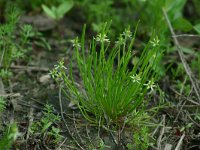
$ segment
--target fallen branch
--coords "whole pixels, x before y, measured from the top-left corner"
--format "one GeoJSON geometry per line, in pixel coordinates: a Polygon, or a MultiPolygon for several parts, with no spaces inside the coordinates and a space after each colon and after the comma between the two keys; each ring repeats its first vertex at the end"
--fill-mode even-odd
{"type": "Polygon", "coordinates": [[[4,97],[5,98],[10,97],[14,98],[12,97],[18,97],[23,96],[19,93],[9,93],[7,94],[0,94],[0,97],[4,97]]]}
{"type": "MultiPolygon", "coordinates": [[[[49,70],[49,68],[40,67],[28,66],[20,66],[16,65],[12,65],[8,68],[13,69],[18,69],[22,70],[26,70],[30,71],[28,70],[33,71],[37,71],[48,72],[49,70]]],[[[3,67],[1,66],[0,66],[1,69],[3,67]]]]}
{"type": "Polygon", "coordinates": [[[161,150],[161,145],[162,147],[161,143],[163,136],[165,132],[165,120],[166,118],[164,114],[163,117],[162,122],[163,126],[160,132],[160,134],[157,140],[157,148],[155,149],[160,150],[161,150]]]}

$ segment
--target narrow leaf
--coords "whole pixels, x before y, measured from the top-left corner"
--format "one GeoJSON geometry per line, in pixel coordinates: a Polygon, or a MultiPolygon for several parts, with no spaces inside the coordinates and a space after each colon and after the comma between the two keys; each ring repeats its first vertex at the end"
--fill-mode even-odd
{"type": "Polygon", "coordinates": [[[53,10],[49,8],[45,5],[42,5],[42,8],[43,10],[50,18],[55,19],[56,19],[56,15],[53,10]]]}

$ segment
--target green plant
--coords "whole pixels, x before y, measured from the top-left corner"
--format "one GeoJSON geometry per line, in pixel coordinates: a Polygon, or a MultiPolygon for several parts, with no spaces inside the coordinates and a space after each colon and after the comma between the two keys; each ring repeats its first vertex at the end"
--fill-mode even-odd
{"type": "Polygon", "coordinates": [[[128,8],[130,2],[126,1],[106,0],[97,1],[91,0],[77,0],[79,1],[75,1],[75,7],[76,7],[82,11],[86,19],[87,24],[89,24],[92,26],[92,30],[98,33],[99,32],[100,32],[102,27],[104,23],[110,21],[111,19],[113,23],[111,28],[109,29],[113,31],[111,35],[113,37],[112,38],[122,32],[125,27],[130,24],[133,24],[134,22],[130,16],[132,16],[134,13],[133,8],[132,10],[128,8]]]}
{"type": "MultiPolygon", "coordinates": [[[[3,136],[1,137],[0,138],[0,149],[11,149],[9,148],[13,145],[12,144],[17,138],[20,134],[18,131],[18,129],[16,123],[11,123],[13,124],[9,124],[6,130],[6,131],[3,132],[3,136]]],[[[3,97],[0,97],[0,116],[1,118],[2,114],[4,111],[6,107],[6,102],[3,97]]],[[[1,131],[5,129],[1,126],[1,124],[2,122],[0,120],[0,129],[1,131]]]]}
{"type": "Polygon", "coordinates": [[[133,137],[133,141],[132,143],[128,143],[127,146],[128,150],[135,150],[133,149],[142,150],[147,150],[150,145],[149,136],[149,134],[148,127],[142,126],[139,131],[135,131],[133,137]]]}
{"type": "MultiPolygon", "coordinates": [[[[6,107],[6,102],[3,97],[0,96],[0,118],[2,118],[2,114],[4,111],[6,107]]],[[[2,125],[2,120],[0,120],[0,130],[1,132],[3,128],[2,125]]]]}
{"type": "Polygon", "coordinates": [[[54,109],[52,105],[50,105],[46,104],[44,109],[43,114],[44,115],[40,120],[33,123],[30,129],[31,134],[34,136],[44,136],[45,134],[47,135],[45,139],[49,139],[46,141],[53,141],[54,144],[56,144],[60,142],[62,138],[62,135],[60,135],[60,129],[55,127],[54,124],[55,123],[60,121],[60,116],[54,114],[53,111],[54,109]]]}
{"type": "Polygon", "coordinates": [[[59,20],[63,18],[66,13],[72,9],[73,5],[74,5],[73,0],[64,0],[66,1],[62,1],[59,6],[55,7],[57,6],[53,6],[50,8],[47,6],[43,4],[42,7],[45,13],[51,18],[58,21],[59,20]]]}
{"type": "MultiPolygon", "coordinates": [[[[160,45],[162,49],[165,49],[165,52],[169,55],[171,48],[170,38],[165,38],[170,36],[169,29],[167,25],[163,15],[162,8],[165,8],[168,13],[169,17],[174,29],[181,31],[188,32],[194,30],[193,26],[188,19],[185,18],[183,11],[187,1],[185,0],[175,0],[177,1],[171,0],[166,1],[164,0],[150,0],[152,1],[136,0],[133,1],[129,0],[123,0],[119,1],[113,0],[103,0],[99,1],[87,0],[80,0],[74,4],[76,8],[76,4],[82,8],[87,19],[87,23],[91,24],[94,31],[99,32],[103,26],[103,22],[112,20],[112,26],[111,28],[112,38],[117,36],[121,32],[125,25],[133,25],[137,24],[135,20],[140,20],[141,22],[140,28],[138,33],[140,38],[144,41],[148,40],[150,35],[155,32],[159,35],[160,41],[160,45]]],[[[157,65],[157,72],[160,76],[164,76],[167,71],[165,66],[162,64],[157,65]]]]}
{"type": "MultiPolygon", "coordinates": [[[[2,114],[4,111],[6,107],[6,102],[3,97],[0,96],[0,118],[2,118],[2,114]]],[[[2,127],[2,120],[0,120],[0,132],[3,128],[2,127]]]]}
{"type": "Polygon", "coordinates": [[[6,7],[5,17],[6,19],[4,23],[0,24],[0,68],[1,66],[0,73],[0,77],[4,79],[9,79],[12,74],[12,73],[9,69],[10,65],[13,63],[23,61],[31,58],[30,55],[28,57],[27,53],[28,53],[32,50],[33,46],[32,44],[33,44],[31,39],[36,36],[37,36],[34,40],[34,44],[38,46],[44,46],[50,49],[50,46],[49,46],[44,38],[39,32],[35,32],[31,25],[27,24],[23,24],[18,27],[18,23],[21,13],[15,6],[9,5],[7,9],[6,7]]]}
{"type": "Polygon", "coordinates": [[[101,33],[98,34],[97,37],[92,39],[87,55],[85,47],[85,26],[84,29],[80,45],[77,37],[73,42],[73,46],[75,47],[75,55],[81,79],[82,79],[82,85],[78,86],[73,77],[73,72],[72,63],[69,69],[69,74],[66,75],[66,69],[63,61],[60,61],[51,72],[52,77],[58,82],[63,81],[67,91],[67,96],[78,105],[85,118],[92,122],[97,123],[101,120],[101,123],[108,122],[117,122],[124,121],[123,118],[131,113],[143,103],[144,97],[147,92],[152,92],[156,87],[155,82],[157,78],[157,74],[152,70],[157,64],[159,59],[157,55],[159,48],[159,41],[154,39],[149,42],[143,51],[137,64],[132,68],[128,68],[128,64],[133,56],[132,48],[136,32],[133,37],[129,28],[127,28],[115,43],[113,47],[110,46],[111,43],[107,37],[107,33],[109,28],[105,25],[101,33]]]}
{"type": "Polygon", "coordinates": [[[21,28],[19,37],[16,37],[16,26],[18,22],[20,14],[19,10],[15,7],[11,6],[7,9],[6,14],[6,23],[0,25],[0,66],[1,66],[3,70],[1,70],[1,77],[4,77],[5,79],[6,75],[7,72],[9,76],[10,74],[8,70],[8,69],[12,62],[19,59],[19,58],[23,58],[27,52],[28,51],[27,44],[29,44],[29,38],[33,36],[32,27],[29,25],[23,25],[21,28]]]}
{"type": "Polygon", "coordinates": [[[1,117],[1,113],[5,110],[6,106],[6,103],[3,97],[0,97],[0,115],[1,117]]]}
{"type": "MultiPolygon", "coordinates": [[[[147,104],[148,103],[144,104],[140,110],[134,110],[130,116],[128,116],[126,122],[133,128],[132,133],[133,131],[133,138],[131,142],[127,144],[127,148],[130,150],[138,149],[143,150],[147,150],[150,145],[151,147],[154,143],[153,139],[154,138],[150,137],[150,129],[154,128],[160,125],[156,124],[151,121],[152,117],[153,119],[152,115],[157,113],[157,109],[158,110],[160,106],[147,109],[146,105],[149,105],[147,104]]],[[[158,90],[160,90],[159,88],[158,90]]]]}
{"type": "Polygon", "coordinates": [[[104,141],[101,139],[100,138],[99,146],[99,150],[104,150],[106,146],[105,145],[104,141]]]}
{"type": "Polygon", "coordinates": [[[0,140],[0,149],[10,149],[12,145],[12,144],[17,138],[18,137],[20,136],[20,132],[19,134],[18,129],[16,123],[14,123],[9,125],[8,126],[6,131],[5,131],[3,136],[0,140]]]}
{"type": "MultiPolygon", "coordinates": [[[[176,87],[179,92],[180,90],[180,93],[184,93],[185,96],[188,96],[190,94],[191,90],[191,85],[187,83],[184,83],[184,81],[177,80],[176,83],[176,87]]],[[[186,78],[187,80],[187,77],[186,78]]]]}
{"type": "Polygon", "coordinates": [[[138,132],[134,133],[134,142],[136,146],[136,149],[147,150],[149,146],[149,142],[150,144],[149,139],[148,135],[149,137],[148,133],[149,134],[148,132],[148,128],[146,127],[142,127],[140,131],[141,132],[138,132]]]}

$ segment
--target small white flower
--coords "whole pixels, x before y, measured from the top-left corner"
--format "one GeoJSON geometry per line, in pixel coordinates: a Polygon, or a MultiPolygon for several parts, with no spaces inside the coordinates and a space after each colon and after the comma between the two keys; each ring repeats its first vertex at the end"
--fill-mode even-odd
{"type": "Polygon", "coordinates": [[[53,66],[55,67],[51,70],[50,70],[49,74],[53,77],[51,78],[58,78],[62,76],[62,70],[63,72],[66,68],[67,69],[64,65],[64,61],[62,58],[59,62],[58,60],[58,64],[53,66]]]}
{"type": "Polygon", "coordinates": [[[78,37],[76,38],[72,40],[71,39],[72,46],[76,48],[80,48],[81,47],[79,41],[78,37]]]}
{"type": "Polygon", "coordinates": [[[158,38],[158,36],[157,36],[151,41],[149,42],[151,43],[153,47],[155,47],[159,45],[160,41],[158,38]]]}
{"type": "Polygon", "coordinates": [[[127,29],[125,29],[125,31],[123,33],[124,36],[130,38],[132,37],[132,33],[129,28],[127,29]]]}
{"type": "Polygon", "coordinates": [[[125,40],[121,34],[118,39],[115,43],[119,45],[121,45],[125,43],[125,40]]]}
{"type": "Polygon", "coordinates": [[[56,70],[67,69],[64,65],[64,60],[63,59],[59,61],[57,65],[54,65],[54,67],[56,70]]]}
{"type": "Polygon", "coordinates": [[[154,91],[154,87],[155,89],[157,87],[154,82],[154,81],[152,80],[148,81],[148,83],[143,85],[147,86],[147,89],[151,89],[149,90],[154,91]]]}
{"type": "Polygon", "coordinates": [[[97,39],[95,40],[102,43],[105,42],[111,42],[109,41],[111,40],[107,39],[107,35],[105,34],[103,34],[99,33],[95,39],[97,39]]]}
{"type": "Polygon", "coordinates": [[[132,78],[133,83],[137,82],[138,83],[140,84],[141,79],[139,75],[135,74],[137,75],[133,75],[129,77],[132,78]]]}
{"type": "Polygon", "coordinates": [[[54,80],[56,78],[58,73],[56,69],[55,68],[51,70],[50,70],[49,74],[51,75],[54,80]]]}
{"type": "Polygon", "coordinates": [[[55,68],[52,70],[50,70],[49,74],[50,74],[52,78],[57,80],[58,79],[62,79],[62,72],[57,70],[55,68]]]}

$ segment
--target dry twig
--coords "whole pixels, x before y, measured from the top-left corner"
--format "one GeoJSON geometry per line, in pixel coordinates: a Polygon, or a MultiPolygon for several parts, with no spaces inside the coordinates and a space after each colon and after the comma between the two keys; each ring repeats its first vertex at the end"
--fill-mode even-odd
{"type": "Polygon", "coordinates": [[[84,149],[73,136],[67,124],[63,114],[62,99],[62,94],[61,96],[62,90],[62,86],[60,83],[59,90],[59,100],[61,115],[61,117],[67,129],[68,133],[70,136],[74,141],[78,147],[82,150],[84,150],[84,149]]]}
{"type": "MultiPolygon", "coordinates": [[[[8,68],[13,69],[18,69],[22,70],[35,71],[48,72],[49,70],[49,68],[40,67],[34,66],[24,66],[12,65],[8,68]]],[[[0,65],[0,68],[2,68],[2,65],[0,65]]]]}
{"type": "Polygon", "coordinates": [[[165,115],[163,115],[163,117],[162,122],[163,126],[160,132],[160,136],[158,137],[157,144],[157,149],[160,150],[161,150],[161,144],[162,138],[165,132],[165,115]]]}
{"type": "Polygon", "coordinates": [[[183,142],[184,136],[185,138],[185,133],[183,133],[175,149],[176,150],[180,150],[181,148],[181,146],[183,142]]]}
{"type": "MultiPolygon", "coordinates": [[[[26,137],[26,149],[28,149],[28,141],[30,134],[30,129],[32,125],[33,121],[33,107],[31,107],[30,108],[28,116],[29,120],[28,121],[28,125],[26,137]]],[[[31,106],[31,104],[29,101],[29,105],[31,106]]]]}
{"type": "Polygon", "coordinates": [[[181,47],[177,39],[173,28],[166,12],[164,8],[162,10],[165,18],[167,22],[169,28],[171,32],[176,48],[177,46],[178,53],[182,63],[183,63],[184,68],[189,78],[194,89],[194,90],[199,102],[200,102],[200,92],[198,84],[195,83],[197,83],[195,78],[191,70],[184,57],[184,55],[181,49],[181,47]]]}
{"type": "MultiPolygon", "coordinates": [[[[170,87],[170,88],[172,91],[173,92],[182,98],[195,105],[200,107],[200,103],[197,102],[193,100],[188,98],[189,97],[186,97],[174,89],[175,88],[170,87]]],[[[185,107],[185,106],[184,105],[184,107],[185,107]]]]}
{"type": "Polygon", "coordinates": [[[83,140],[79,133],[76,125],[76,121],[74,120],[76,120],[74,110],[73,113],[73,121],[75,130],[82,144],[83,142],[83,140]]]}
{"type": "Polygon", "coordinates": [[[0,96],[5,98],[9,97],[14,98],[14,97],[18,97],[23,96],[19,93],[10,93],[6,94],[0,94],[0,96]]]}

